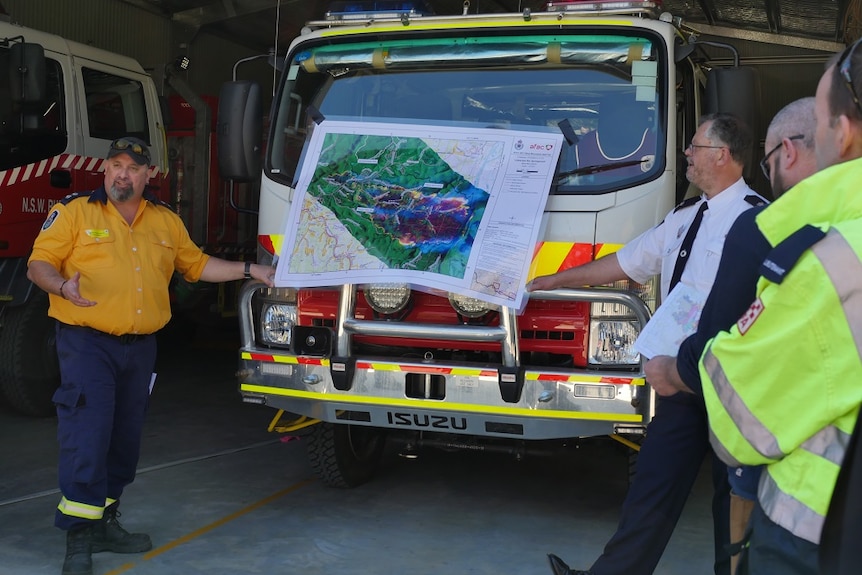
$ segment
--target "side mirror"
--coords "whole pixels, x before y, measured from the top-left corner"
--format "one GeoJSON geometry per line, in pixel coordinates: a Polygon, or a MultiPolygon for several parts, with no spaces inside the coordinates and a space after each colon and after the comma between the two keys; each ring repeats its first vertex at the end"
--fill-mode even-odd
{"type": "Polygon", "coordinates": [[[223,178],[241,182],[254,181],[258,176],[261,168],[262,96],[260,85],[249,81],[232,81],[224,84],[220,92],[217,125],[217,137],[219,172],[223,178]]]}
{"type": "Polygon", "coordinates": [[[22,42],[11,45],[9,53],[9,87],[12,98],[15,103],[39,102],[46,99],[46,61],[43,48],[40,44],[22,42]]]}

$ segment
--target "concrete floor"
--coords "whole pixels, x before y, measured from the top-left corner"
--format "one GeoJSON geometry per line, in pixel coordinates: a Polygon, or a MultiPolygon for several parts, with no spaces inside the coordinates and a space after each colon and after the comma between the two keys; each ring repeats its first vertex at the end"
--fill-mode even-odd
{"type": "MultiPolygon", "coordinates": [[[[265,431],[274,410],[242,403],[236,390],[236,335],[218,332],[217,337],[197,338],[186,348],[163,349],[144,439],[138,477],[122,499],[122,523],[130,530],[150,533],[155,547],[150,553],[132,555],[98,554],[93,557],[96,575],[289,574],[410,575],[550,575],[545,553],[556,552],[574,567],[588,568],[614,530],[626,486],[626,455],[610,441],[590,441],[566,460],[528,459],[519,463],[501,455],[427,452],[415,461],[389,456],[376,480],[352,491],[327,488],[314,478],[308,466],[302,441],[286,441],[265,431]]],[[[57,502],[55,420],[21,417],[0,406],[0,575],[60,574],[65,546],[64,533],[51,526],[57,502]]],[[[707,575],[713,571],[708,474],[702,473],[682,520],[656,573],[660,575],[707,575]]]]}

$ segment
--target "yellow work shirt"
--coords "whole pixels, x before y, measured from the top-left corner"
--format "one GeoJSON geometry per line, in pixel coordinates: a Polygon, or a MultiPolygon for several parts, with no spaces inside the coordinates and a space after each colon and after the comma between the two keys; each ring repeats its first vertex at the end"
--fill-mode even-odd
{"type": "Polygon", "coordinates": [[[146,191],[131,226],[108,200],[104,187],[89,193],[71,195],[54,206],[35,241],[29,261],[43,261],[52,265],[67,279],[80,272],[80,295],[98,303],[93,307],[78,307],[58,295],[50,294],[49,315],[66,324],[84,326],[114,335],[155,333],[170,320],[169,282],[175,269],[190,282],[198,281],[209,258],[191,239],[180,217],[146,191]]]}

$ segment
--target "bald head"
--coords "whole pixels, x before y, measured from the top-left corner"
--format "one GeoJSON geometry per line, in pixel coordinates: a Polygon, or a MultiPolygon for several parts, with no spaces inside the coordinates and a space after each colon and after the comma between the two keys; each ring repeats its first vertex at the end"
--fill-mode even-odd
{"type": "Polygon", "coordinates": [[[815,136],[816,126],[815,97],[805,97],[789,103],[774,116],[768,128],[765,143],[765,156],[762,162],[763,169],[769,179],[773,195],[776,198],[816,171],[815,136]]]}

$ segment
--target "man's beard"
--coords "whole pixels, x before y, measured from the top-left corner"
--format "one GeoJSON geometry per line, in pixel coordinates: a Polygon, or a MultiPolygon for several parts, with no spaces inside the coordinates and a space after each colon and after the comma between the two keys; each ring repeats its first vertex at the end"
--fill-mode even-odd
{"type": "Polygon", "coordinates": [[[770,183],[773,199],[778,199],[781,195],[787,191],[788,187],[785,183],[780,166],[781,159],[780,156],[776,158],[774,168],[773,167],[774,172],[770,183]]]}
{"type": "Polygon", "coordinates": [[[111,187],[109,192],[113,200],[119,202],[124,202],[130,199],[134,194],[134,189],[132,185],[125,186],[121,186],[114,182],[111,187]]]}

